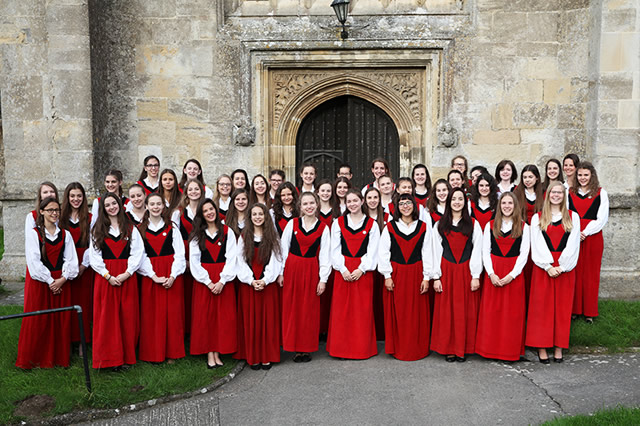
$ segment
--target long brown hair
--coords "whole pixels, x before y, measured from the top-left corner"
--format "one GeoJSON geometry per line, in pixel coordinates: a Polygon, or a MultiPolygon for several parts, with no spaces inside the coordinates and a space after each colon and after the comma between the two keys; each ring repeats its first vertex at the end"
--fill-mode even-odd
{"type": "Polygon", "coordinates": [[[235,206],[235,200],[239,195],[244,194],[247,198],[247,208],[244,213],[245,213],[245,226],[249,218],[249,191],[245,188],[234,189],[230,197],[231,198],[228,211],[225,217],[225,224],[234,231],[236,235],[240,235],[241,231],[239,227],[238,216],[238,212],[235,206]]]}
{"type": "Polygon", "coordinates": [[[261,174],[256,174],[251,181],[249,199],[249,204],[253,205],[259,202],[258,195],[255,190],[255,183],[256,179],[261,179],[265,182],[266,188],[264,195],[265,200],[264,204],[269,208],[271,203],[271,198],[269,193],[270,187],[268,180],[261,174]]]}
{"type": "Polygon", "coordinates": [[[163,169],[159,176],[159,180],[160,182],[158,190],[164,200],[168,201],[169,205],[168,207],[170,214],[177,209],[180,203],[181,199],[181,195],[179,187],[176,173],[171,169],[163,169]],[[173,177],[174,181],[174,186],[169,192],[169,200],[166,196],[166,191],[162,183],[162,178],[165,174],[169,174],[173,177]]]}
{"type": "Polygon", "coordinates": [[[588,170],[591,174],[589,182],[587,186],[589,195],[594,196],[600,187],[598,176],[594,166],[591,162],[584,161],[579,164],[576,170],[576,177],[573,185],[570,189],[572,193],[577,194],[580,187],[577,178],[577,174],[579,170],[588,170]]]}
{"type": "Polygon", "coordinates": [[[96,248],[101,249],[105,239],[108,235],[111,224],[109,217],[105,209],[105,202],[107,198],[114,198],[119,206],[119,210],[117,215],[117,219],[120,235],[127,239],[131,238],[132,229],[132,225],[125,212],[123,207],[122,200],[119,194],[108,192],[100,199],[98,217],[91,233],[92,235],[93,242],[96,248]]]}
{"type": "Polygon", "coordinates": [[[502,193],[498,201],[498,205],[496,209],[495,218],[493,224],[492,232],[495,238],[499,238],[504,236],[501,231],[502,223],[504,217],[501,208],[501,202],[504,197],[509,197],[513,200],[514,208],[511,218],[512,222],[512,228],[510,236],[511,238],[516,239],[522,235],[523,221],[523,215],[521,207],[520,209],[518,198],[511,192],[502,193]]]}
{"type": "Polygon", "coordinates": [[[36,196],[35,210],[38,211],[40,205],[43,200],[41,195],[42,189],[45,185],[53,189],[55,194],[55,200],[59,203],[58,192],[57,188],[52,182],[48,181],[44,181],[38,186],[37,197],[36,196]]]}
{"type": "Polygon", "coordinates": [[[165,224],[165,226],[170,223],[169,212],[168,208],[167,208],[163,198],[159,193],[150,193],[145,199],[145,203],[146,209],[140,224],[138,225],[138,229],[144,242],[146,239],[146,232],[148,228],[150,221],[150,212],[148,208],[148,204],[151,198],[156,197],[160,198],[162,202],[163,209],[161,213],[161,218],[165,224]]]}
{"type": "Polygon", "coordinates": [[[215,202],[208,198],[200,200],[193,222],[193,228],[191,233],[188,238],[189,242],[197,240],[199,249],[202,251],[206,250],[206,232],[208,225],[204,217],[203,210],[205,205],[210,204],[212,205],[216,213],[215,221],[215,225],[219,233],[223,232],[223,225],[219,213],[219,209],[215,202]]]}
{"type": "Polygon", "coordinates": [[[199,161],[195,159],[191,158],[186,161],[183,167],[182,172],[181,178],[178,184],[178,182],[176,179],[176,185],[177,185],[183,190],[188,179],[187,175],[184,171],[184,170],[187,166],[189,163],[193,163],[199,167],[200,173],[196,178],[198,180],[202,183],[203,187],[205,184],[203,176],[203,170],[201,165],[199,161]]]}
{"type": "Polygon", "coordinates": [[[277,191],[276,191],[272,206],[272,209],[274,213],[274,218],[276,223],[280,221],[284,216],[283,204],[281,198],[281,194],[284,189],[289,189],[291,192],[293,197],[292,204],[292,217],[299,217],[298,202],[298,191],[296,187],[290,182],[284,182],[279,186],[277,191]]]}
{"type": "Polygon", "coordinates": [[[516,186],[513,192],[517,199],[524,217],[526,217],[527,204],[526,191],[524,183],[524,174],[528,172],[532,173],[536,178],[536,182],[533,187],[536,198],[534,206],[534,213],[541,211],[544,200],[540,173],[538,167],[532,164],[527,164],[522,170],[520,176],[520,184],[516,186]]]}
{"type": "MultiPolygon", "coordinates": [[[[344,177],[338,177],[335,181],[332,188],[333,192],[333,200],[332,207],[333,217],[336,218],[341,215],[340,200],[337,194],[336,190],[339,183],[346,183],[348,190],[352,190],[353,186],[350,180],[344,177]]],[[[345,201],[346,199],[346,193],[345,195],[345,201]]]]}
{"type": "Polygon", "coordinates": [[[227,174],[221,174],[216,181],[216,188],[215,188],[213,200],[216,205],[219,205],[220,195],[219,188],[220,182],[223,178],[227,178],[229,180],[230,184],[230,191],[229,196],[230,198],[233,187],[233,183],[231,177],[227,174]]]}
{"type": "Polygon", "coordinates": [[[552,158],[545,163],[545,167],[544,171],[545,175],[544,179],[542,183],[542,190],[543,194],[546,192],[551,182],[555,180],[564,183],[563,173],[563,169],[562,165],[558,159],[552,158]],[[549,178],[548,173],[548,167],[550,163],[555,163],[558,167],[558,175],[556,179],[549,178]]]}
{"type": "Polygon", "coordinates": [[[472,235],[474,227],[473,220],[470,216],[468,206],[468,201],[465,193],[462,188],[453,188],[449,193],[447,198],[445,211],[439,222],[438,229],[439,233],[444,239],[446,234],[450,233],[453,227],[453,212],[451,206],[451,202],[453,195],[457,192],[462,192],[464,204],[461,213],[461,219],[458,225],[462,234],[468,237],[472,235]]]}
{"type": "Polygon", "coordinates": [[[427,208],[429,212],[433,212],[437,210],[437,205],[438,207],[439,201],[436,195],[436,189],[438,185],[442,184],[446,185],[449,193],[450,193],[452,189],[447,180],[443,179],[438,179],[433,185],[429,194],[427,201],[427,208]]]}
{"type": "Polygon", "coordinates": [[[84,187],[78,182],[72,182],[65,188],[59,221],[59,227],[62,229],[69,230],[70,225],[69,225],[71,214],[73,210],[69,200],[71,190],[80,190],[83,197],[82,203],[78,209],[78,214],[80,234],[78,242],[78,247],[88,247],[90,228],[89,212],[88,203],[84,187]]]}
{"type": "Polygon", "coordinates": [[[562,215],[562,224],[566,232],[570,232],[572,230],[573,226],[571,214],[567,207],[567,195],[563,184],[558,181],[552,181],[549,185],[540,215],[540,221],[539,225],[541,230],[546,231],[548,227],[552,222],[551,204],[549,195],[551,190],[555,187],[558,186],[562,187],[563,199],[560,204],[560,208],[562,215]]]}
{"type": "Polygon", "coordinates": [[[470,196],[471,200],[477,205],[481,197],[479,190],[479,183],[482,181],[486,181],[489,186],[490,190],[488,197],[491,210],[497,210],[498,200],[498,188],[496,180],[489,174],[482,173],[477,179],[475,184],[471,187],[470,196]]]}
{"type": "Polygon", "coordinates": [[[146,170],[147,162],[148,164],[149,160],[156,159],[154,160],[158,161],[158,165],[160,165],[160,161],[158,157],[154,155],[149,155],[144,158],[143,164],[143,168],[138,180],[141,181],[147,178],[148,174],[146,170]]]}
{"type": "Polygon", "coordinates": [[[52,197],[48,197],[42,200],[41,200],[36,210],[37,214],[35,222],[36,225],[35,228],[42,240],[40,243],[40,250],[41,258],[46,257],[45,237],[45,231],[44,218],[40,211],[45,209],[49,203],[56,203],[60,208],[60,204],[57,198],[52,197]]]}
{"type": "Polygon", "coordinates": [[[254,253],[254,245],[255,227],[251,219],[251,211],[255,208],[260,208],[264,215],[264,221],[262,227],[262,237],[258,247],[258,253],[259,261],[266,266],[270,259],[272,253],[281,258],[282,254],[280,243],[280,239],[273,223],[270,217],[269,211],[264,204],[259,203],[251,205],[248,211],[247,223],[242,231],[242,237],[244,242],[243,253],[244,259],[248,265],[252,265],[254,253]]]}
{"type": "Polygon", "coordinates": [[[364,198],[364,204],[366,212],[366,216],[371,217],[369,214],[369,208],[366,202],[367,195],[371,192],[376,192],[379,198],[378,203],[376,210],[376,215],[377,215],[375,220],[378,226],[380,231],[382,231],[384,227],[384,211],[382,207],[381,200],[381,194],[379,190],[372,186],[365,191],[364,198]]]}
{"type": "Polygon", "coordinates": [[[197,179],[188,179],[185,183],[181,200],[179,207],[180,211],[183,212],[189,204],[190,200],[187,195],[188,191],[187,190],[190,184],[193,183],[197,184],[200,190],[201,194],[200,198],[198,201],[198,203],[205,198],[205,188],[201,181],[197,179]]]}

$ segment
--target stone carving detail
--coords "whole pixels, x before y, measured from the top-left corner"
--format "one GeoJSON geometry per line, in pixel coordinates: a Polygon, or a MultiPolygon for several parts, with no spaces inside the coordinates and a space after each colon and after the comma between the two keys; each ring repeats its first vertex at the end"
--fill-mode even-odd
{"type": "Polygon", "coordinates": [[[422,117],[420,105],[421,90],[420,89],[420,75],[417,73],[376,72],[364,74],[365,77],[382,85],[391,88],[404,99],[404,100],[415,119],[420,122],[422,117]]]}
{"type": "Polygon", "coordinates": [[[458,10],[463,10],[464,4],[464,0],[456,0],[456,3],[458,10]]]}
{"type": "Polygon", "coordinates": [[[440,126],[438,133],[440,142],[442,146],[451,148],[456,146],[458,142],[458,135],[457,130],[453,128],[449,121],[440,126]]]}
{"type": "Polygon", "coordinates": [[[304,89],[314,83],[328,76],[326,73],[308,73],[300,74],[288,72],[286,73],[274,73],[273,79],[274,89],[274,110],[273,125],[275,126],[279,123],[281,115],[286,105],[299,93],[304,89]]]}
{"type": "Polygon", "coordinates": [[[247,117],[242,117],[238,122],[234,124],[233,131],[233,137],[235,145],[244,146],[251,146],[255,144],[256,134],[256,128],[251,123],[250,119],[247,117]]]}

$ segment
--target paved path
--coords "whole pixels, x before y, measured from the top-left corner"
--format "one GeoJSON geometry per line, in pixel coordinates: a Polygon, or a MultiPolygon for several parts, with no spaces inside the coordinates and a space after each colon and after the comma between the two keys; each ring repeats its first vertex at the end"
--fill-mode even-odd
{"type": "Polygon", "coordinates": [[[0,305],[24,305],[24,281],[19,282],[11,281],[12,282],[3,281],[2,285],[10,292],[8,295],[0,297],[0,305]]]}
{"type": "MultiPolygon", "coordinates": [[[[247,367],[231,382],[212,393],[99,422],[98,425],[279,425],[318,424],[338,425],[353,424],[441,424],[516,425],[537,424],[559,415],[587,413],[619,404],[630,406],[640,406],[640,354],[566,356],[565,363],[545,366],[537,362],[522,362],[512,365],[485,360],[472,355],[465,363],[446,363],[440,355],[433,354],[423,360],[409,363],[395,360],[384,354],[365,361],[342,361],[330,358],[322,349],[309,364],[295,364],[288,353],[282,363],[267,371],[252,371],[247,367]]],[[[529,359],[535,359],[533,353],[527,352],[529,359]]]]}

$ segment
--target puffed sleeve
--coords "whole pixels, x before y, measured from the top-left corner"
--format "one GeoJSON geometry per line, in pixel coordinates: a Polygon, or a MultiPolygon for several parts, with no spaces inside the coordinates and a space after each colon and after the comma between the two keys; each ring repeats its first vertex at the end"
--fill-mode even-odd
{"type": "Polygon", "coordinates": [[[531,245],[530,240],[530,227],[525,222],[523,230],[521,245],[519,254],[513,269],[509,274],[514,278],[521,274],[523,269],[528,261],[530,248],[531,245]]]}
{"type": "Polygon", "coordinates": [[[568,272],[575,268],[579,257],[580,241],[580,220],[579,215],[575,212],[571,212],[573,226],[568,239],[567,243],[558,260],[558,263],[563,272],[568,272]]]}
{"type": "Polygon", "coordinates": [[[78,260],[77,253],[74,242],[70,232],[65,230],[61,230],[64,234],[64,239],[65,243],[63,257],[62,276],[64,276],[67,280],[71,280],[77,277],[79,273],[79,264],[78,260]]]}
{"type": "Polygon", "coordinates": [[[322,234],[319,255],[319,267],[320,265],[319,276],[320,282],[327,282],[332,269],[331,264],[330,256],[331,244],[331,239],[329,227],[325,227],[322,234]]]}
{"type": "Polygon", "coordinates": [[[441,263],[443,251],[442,241],[442,237],[438,231],[439,223],[437,221],[433,228],[432,245],[432,259],[431,278],[435,280],[440,279],[442,274],[441,269],[441,263]]]}
{"type": "Polygon", "coordinates": [[[94,224],[97,219],[99,214],[99,199],[97,198],[93,201],[91,210],[92,218],[92,222],[93,220],[94,224]]]}
{"type": "Polygon", "coordinates": [[[47,283],[47,284],[51,285],[54,281],[49,270],[42,262],[41,258],[40,245],[37,232],[36,230],[32,228],[25,235],[25,251],[26,261],[29,273],[30,276],[35,280],[47,283]]]}
{"type": "Polygon", "coordinates": [[[237,252],[238,254],[236,260],[236,274],[239,281],[246,284],[250,285],[254,279],[253,272],[250,266],[249,266],[244,258],[243,252],[244,248],[244,241],[242,237],[239,237],[237,245],[237,252]]]}
{"type": "Polygon", "coordinates": [[[90,265],[95,272],[102,276],[109,272],[106,267],[106,266],[102,257],[102,253],[100,248],[96,247],[96,246],[92,236],[90,239],[89,255],[90,259],[90,265]]]}
{"type": "Polygon", "coordinates": [[[189,264],[190,270],[194,280],[205,285],[209,285],[211,282],[208,272],[202,267],[201,261],[201,252],[198,243],[195,239],[189,242],[189,264]]]}
{"type": "Polygon", "coordinates": [[[474,221],[474,227],[472,237],[473,246],[469,264],[472,277],[478,279],[483,271],[482,258],[482,247],[483,233],[478,221],[474,221]]]}
{"type": "Polygon", "coordinates": [[[140,265],[137,271],[138,274],[142,276],[149,277],[153,277],[153,275],[155,275],[150,259],[145,251],[143,254],[142,261],[141,259],[140,265]]]}
{"type": "Polygon", "coordinates": [[[137,271],[141,264],[145,253],[142,238],[137,228],[133,227],[131,234],[131,240],[130,245],[131,249],[127,264],[127,273],[133,275],[137,271]]]}
{"type": "Polygon", "coordinates": [[[241,254],[238,250],[237,240],[234,232],[230,228],[227,233],[226,253],[225,254],[226,259],[224,267],[220,274],[220,282],[225,285],[229,282],[233,281],[236,277],[236,265],[241,254]]]}
{"type": "Polygon", "coordinates": [[[289,220],[285,228],[281,237],[282,262],[282,269],[279,274],[284,274],[284,269],[286,262],[289,253],[291,240],[293,233],[293,228],[294,220],[289,220]]]}
{"type": "MultiPolygon", "coordinates": [[[[89,267],[90,267],[90,253],[89,249],[86,249],[83,254],[83,257],[81,261],[82,266],[89,267]]],[[[81,260],[79,259],[78,259],[79,261],[81,260]]]]}
{"type": "Polygon", "coordinates": [[[423,242],[422,251],[423,273],[423,280],[429,280],[431,275],[432,265],[432,260],[433,262],[431,251],[432,250],[431,241],[433,231],[431,227],[427,221],[427,231],[423,242]]]}
{"type": "Polygon", "coordinates": [[[266,284],[270,284],[276,281],[281,272],[283,268],[282,257],[278,255],[274,252],[272,252],[269,262],[265,267],[263,272],[264,276],[263,279],[266,284]]]}
{"type": "Polygon", "coordinates": [[[357,268],[364,272],[376,270],[378,254],[377,256],[378,247],[380,240],[380,231],[378,226],[374,222],[374,224],[369,232],[369,238],[367,247],[367,251],[363,257],[362,255],[360,266],[357,268]]]}
{"type": "Polygon", "coordinates": [[[186,269],[185,246],[180,232],[175,222],[172,227],[172,244],[174,251],[174,257],[171,269],[171,276],[176,277],[184,273],[186,269]]]}
{"type": "Polygon", "coordinates": [[[30,212],[26,215],[25,220],[25,238],[31,233],[30,231],[34,229],[36,226],[35,219],[34,221],[33,214],[30,212]]]}
{"type": "Polygon", "coordinates": [[[609,200],[607,192],[603,188],[600,191],[600,205],[597,214],[597,218],[589,223],[587,225],[584,230],[584,234],[588,236],[596,234],[602,230],[608,221],[609,215],[609,200]]]}
{"type": "Polygon", "coordinates": [[[552,255],[548,248],[542,231],[540,228],[539,219],[539,215],[535,214],[531,219],[530,231],[531,243],[531,256],[534,263],[540,268],[546,271],[551,268],[553,261],[552,255]]]}
{"type": "Polygon", "coordinates": [[[495,273],[492,265],[491,252],[491,234],[492,230],[491,225],[491,221],[485,225],[485,229],[483,234],[482,247],[482,256],[484,268],[489,276],[495,273]]]}
{"type": "Polygon", "coordinates": [[[390,260],[391,255],[390,251],[391,245],[391,239],[388,228],[389,227],[385,226],[382,232],[380,239],[378,250],[378,272],[386,279],[391,277],[393,269],[390,260]]]}
{"type": "Polygon", "coordinates": [[[419,211],[419,219],[424,222],[427,226],[428,234],[432,231],[433,226],[432,219],[428,211],[425,207],[420,204],[418,205],[419,211]]]}
{"type": "Polygon", "coordinates": [[[180,209],[177,209],[172,213],[171,218],[172,223],[176,225],[178,227],[178,231],[181,225],[180,216],[181,218],[181,213],[180,209]]]}
{"type": "Polygon", "coordinates": [[[330,255],[333,268],[337,271],[341,273],[347,270],[345,266],[345,262],[344,257],[342,254],[341,238],[341,231],[340,226],[338,220],[334,220],[331,227],[331,251],[330,255]]]}

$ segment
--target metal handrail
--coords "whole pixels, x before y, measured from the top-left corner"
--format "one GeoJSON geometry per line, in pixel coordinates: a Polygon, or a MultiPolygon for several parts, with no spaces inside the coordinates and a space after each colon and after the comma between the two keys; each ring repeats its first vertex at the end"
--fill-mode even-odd
{"type": "Polygon", "coordinates": [[[82,316],[82,308],[78,304],[73,306],[59,308],[42,310],[17,314],[2,316],[0,316],[0,321],[10,319],[22,318],[31,316],[61,312],[74,310],[77,312],[79,323],[79,327],[83,356],[82,354],[85,376],[85,381],[88,392],[91,393],[91,382],[88,363],[88,356],[82,316]]]}

